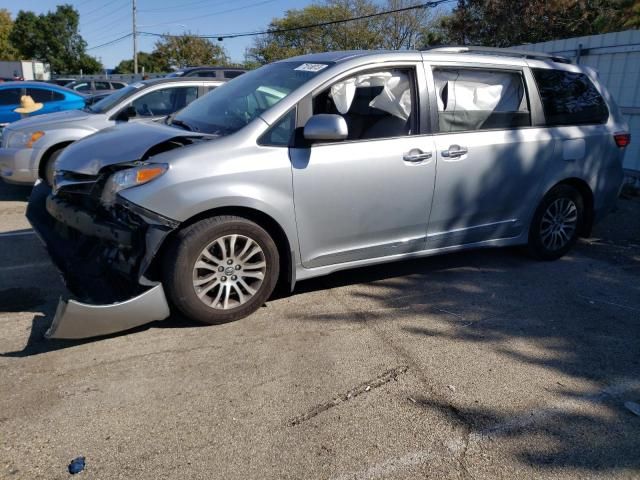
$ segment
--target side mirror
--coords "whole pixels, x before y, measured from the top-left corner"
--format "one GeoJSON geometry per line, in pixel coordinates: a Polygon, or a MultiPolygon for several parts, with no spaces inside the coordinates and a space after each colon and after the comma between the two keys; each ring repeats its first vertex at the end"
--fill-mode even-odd
{"type": "Polygon", "coordinates": [[[342,116],[334,114],[317,114],[308,119],[303,132],[305,140],[314,141],[333,141],[346,139],[348,135],[348,128],[345,120],[342,116]]]}
{"type": "Polygon", "coordinates": [[[134,106],[132,105],[128,105],[127,107],[120,111],[117,117],[118,122],[119,121],[128,121],[129,119],[137,116],[137,112],[134,106]]]}

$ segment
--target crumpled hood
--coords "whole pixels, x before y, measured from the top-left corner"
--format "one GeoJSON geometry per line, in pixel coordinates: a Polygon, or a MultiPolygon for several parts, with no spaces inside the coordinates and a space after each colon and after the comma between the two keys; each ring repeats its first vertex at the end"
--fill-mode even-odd
{"type": "Polygon", "coordinates": [[[175,127],[154,123],[143,123],[131,122],[102,130],[70,145],[65,149],[56,163],[56,170],[70,171],[81,174],[96,175],[103,167],[120,163],[131,162],[141,159],[148,150],[159,144],[173,139],[200,138],[206,136],[196,132],[191,132],[175,127]]]}
{"type": "Polygon", "coordinates": [[[91,113],[80,110],[69,110],[65,111],[57,112],[29,117],[16,121],[11,124],[11,130],[26,129],[43,129],[57,123],[76,122],[80,122],[95,115],[91,113]]]}

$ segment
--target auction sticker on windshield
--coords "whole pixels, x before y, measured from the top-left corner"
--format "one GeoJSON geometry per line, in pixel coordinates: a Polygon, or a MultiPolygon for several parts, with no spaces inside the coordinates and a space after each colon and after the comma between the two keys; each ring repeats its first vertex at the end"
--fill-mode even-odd
{"type": "Polygon", "coordinates": [[[328,66],[327,64],[326,64],[304,63],[293,70],[300,71],[316,72],[320,71],[328,66]]]}

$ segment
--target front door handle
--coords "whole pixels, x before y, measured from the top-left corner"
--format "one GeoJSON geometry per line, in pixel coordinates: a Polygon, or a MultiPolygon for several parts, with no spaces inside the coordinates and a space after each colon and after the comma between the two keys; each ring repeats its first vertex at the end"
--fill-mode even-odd
{"type": "Polygon", "coordinates": [[[429,152],[423,152],[419,149],[415,149],[410,151],[409,153],[403,155],[403,161],[413,163],[418,163],[431,158],[433,153],[429,152]]]}
{"type": "Polygon", "coordinates": [[[468,153],[468,149],[465,147],[461,147],[458,145],[451,145],[448,150],[445,150],[441,152],[442,156],[444,157],[455,158],[460,157],[468,153]]]}

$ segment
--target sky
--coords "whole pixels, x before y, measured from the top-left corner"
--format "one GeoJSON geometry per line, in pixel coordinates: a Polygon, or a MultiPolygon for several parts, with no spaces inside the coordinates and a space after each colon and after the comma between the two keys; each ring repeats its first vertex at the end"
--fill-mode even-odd
{"type": "MultiPolygon", "coordinates": [[[[137,14],[138,31],[160,33],[181,34],[186,31],[201,35],[215,35],[253,31],[265,29],[273,18],[283,16],[286,11],[295,8],[302,8],[310,3],[310,0],[137,0],[137,14]]],[[[100,48],[93,48],[132,32],[132,0],[20,0],[0,0],[0,8],[8,8],[14,19],[19,10],[30,10],[40,14],[55,9],[57,5],[63,3],[72,4],[80,13],[80,32],[88,45],[88,53],[100,59],[106,68],[114,68],[121,60],[133,58],[133,43],[131,37],[100,48]]],[[[225,39],[221,44],[226,50],[232,61],[243,62],[245,49],[252,44],[252,36],[233,39],[225,39]]],[[[140,36],[138,40],[138,50],[150,52],[155,41],[154,37],[140,36]]]]}

